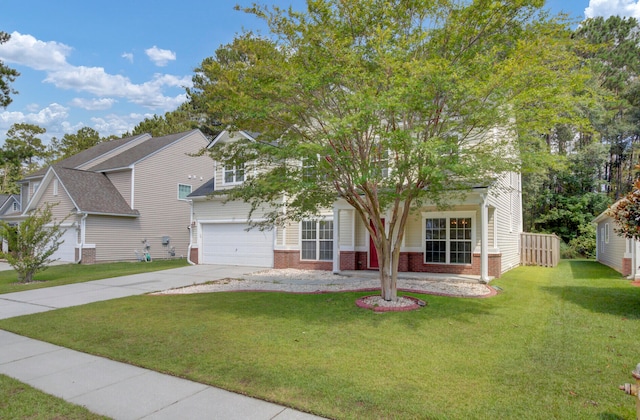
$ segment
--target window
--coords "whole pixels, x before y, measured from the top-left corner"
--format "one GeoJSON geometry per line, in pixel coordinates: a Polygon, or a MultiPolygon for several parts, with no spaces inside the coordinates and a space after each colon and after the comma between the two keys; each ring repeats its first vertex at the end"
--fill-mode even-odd
{"type": "Polygon", "coordinates": [[[224,183],[229,184],[235,183],[239,183],[244,181],[244,177],[245,167],[244,163],[241,163],[230,166],[224,166],[224,183]]]}
{"type": "Polygon", "coordinates": [[[13,204],[13,211],[18,211],[19,209],[18,203],[14,201],[13,204]]]}
{"type": "Polygon", "coordinates": [[[605,243],[609,244],[609,232],[610,228],[609,227],[609,223],[607,223],[605,224],[604,235],[604,239],[605,243]]]}
{"type": "Polygon", "coordinates": [[[333,221],[319,220],[321,221],[301,221],[301,260],[310,260],[333,261],[333,221]]]}
{"type": "Polygon", "coordinates": [[[192,186],[191,185],[183,184],[178,184],[178,199],[181,200],[186,200],[188,195],[191,194],[192,190],[192,186]]]}
{"type": "Polygon", "coordinates": [[[424,259],[425,263],[466,264],[471,264],[473,238],[472,223],[472,217],[465,217],[461,214],[462,217],[425,217],[425,246],[424,259]]]}
{"type": "Polygon", "coordinates": [[[59,184],[58,179],[54,179],[53,182],[53,196],[58,196],[58,190],[59,184]]]}
{"type": "Polygon", "coordinates": [[[301,167],[302,175],[302,182],[311,182],[315,180],[317,176],[317,171],[318,157],[306,157],[302,159],[301,167]]]}

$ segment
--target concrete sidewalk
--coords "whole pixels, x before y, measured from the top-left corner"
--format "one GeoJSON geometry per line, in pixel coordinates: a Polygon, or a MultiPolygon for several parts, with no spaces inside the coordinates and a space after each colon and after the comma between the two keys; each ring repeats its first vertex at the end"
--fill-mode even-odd
{"type": "MultiPolygon", "coordinates": [[[[0,330],[0,372],[48,393],[85,407],[93,412],[117,419],[247,419],[268,420],[318,419],[318,417],[281,406],[157,372],[68,349],[0,330]]],[[[261,268],[202,265],[175,269],[15,293],[0,295],[0,318],[41,312],[60,308],[200,283],[230,277],[238,277],[261,268]]]]}

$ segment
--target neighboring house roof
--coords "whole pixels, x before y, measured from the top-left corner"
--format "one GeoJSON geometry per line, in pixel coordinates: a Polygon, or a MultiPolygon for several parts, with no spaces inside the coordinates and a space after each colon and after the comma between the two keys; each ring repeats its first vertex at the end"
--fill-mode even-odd
{"type": "Polygon", "coordinates": [[[4,215],[8,215],[14,213],[20,213],[19,208],[19,202],[20,204],[19,196],[10,194],[0,194],[0,214],[4,215]],[[18,206],[18,210],[14,210],[12,204],[17,202],[18,206]]]}
{"type": "Polygon", "coordinates": [[[206,196],[213,193],[214,192],[215,182],[215,178],[211,178],[211,179],[187,196],[188,198],[201,197],[206,196]]]}
{"type": "MultiPolygon", "coordinates": [[[[146,137],[151,138],[150,134],[141,134],[143,135],[132,136],[120,139],[112,140],[100,143],[75,155],[69,157],[53,164],[56,166],[67,168],[76,168],[98,158],[103,155],[110,152],[131,142],[146,137]]],[[[46,174],[48,167],[46,167],[38,171],[25,177],[25,179],[40,177],[44,176],[46,174]]]]}
{"type": "Polygon", "coordinates": [[[123,153],[117,155],[89,169],[92,171],[105,171],[126,168],[152,155],[173,143],[199,130],[191,130],[191,131],[179,133],[151,139],[135,146],[123,153]]]}
{"type": "Polygon", "coordinates": [[[78,212],[96,214],[122,215],[125,216],[138,216],[139,212],[131,208],[105,174],[53,166],[52,170],[58,178],[71,199],[75,204],[78,212]]]}

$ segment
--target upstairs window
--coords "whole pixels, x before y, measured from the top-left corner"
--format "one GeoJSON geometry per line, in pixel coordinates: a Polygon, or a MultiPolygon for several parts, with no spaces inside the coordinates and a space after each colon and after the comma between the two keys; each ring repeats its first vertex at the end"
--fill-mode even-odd
{"type": "Polygon", "coordinates": [[[240,163],[233,165],[226,165],[223,170],[224,172],[224,183],[229,184],[240,183],[244,181],[245,177],[244,178],[245,172],[245,167],[244,163],[240,163]]]}
{"type": "Polygon", "coordinates": [[[191,194],[192,190],[192,186],[191,185],[183,184],[178,184],[178,199],[181,200],[186,200],[189,194],[191,194]]]}

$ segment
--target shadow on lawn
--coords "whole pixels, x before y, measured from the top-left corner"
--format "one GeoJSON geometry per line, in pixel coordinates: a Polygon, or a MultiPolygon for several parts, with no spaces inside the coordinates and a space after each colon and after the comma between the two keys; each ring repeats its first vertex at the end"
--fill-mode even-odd
{"type": "Polygon", "coordinates": [[[584,308],[593,312],[608,314],[628,319],[640,319],[640,288],[632,287],[609,287],[587,286],[548,286],[541,289],[557,296],[561,299],[579,305],[584,308]]]}

